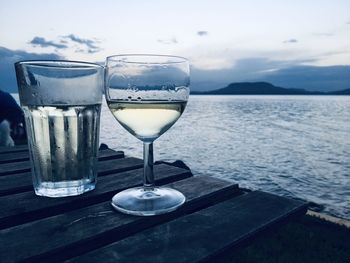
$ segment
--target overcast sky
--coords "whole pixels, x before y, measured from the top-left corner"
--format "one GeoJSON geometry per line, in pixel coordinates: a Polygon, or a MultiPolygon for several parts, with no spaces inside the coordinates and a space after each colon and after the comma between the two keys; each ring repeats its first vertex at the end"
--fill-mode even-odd
{"type": "Polygon", "coordinates": [[[172,54],[188,57],[193,67],[200,70],[224,70],[233,68],[244,60],[255,59],[267,61],[269,65],[260,68],[261,71],[272,72],[290,65],[308,65],[317,66],[350,65],[350,1],[294,0],[269,1],[247,0],[243,1],[221,0],[203,0],[199,1],[187,0],[166,1],[156,0],[130,0],[126,1],[110,0],[97,1],[81,0],[54,0],[50,1],[28,0],[0,1],[0,46],[12,50],[20,50],[32,53],[41,53],[54,54],[65,59],[103,62],[105,57],[113,54],[130,53],[151,53],[172,54]]]}

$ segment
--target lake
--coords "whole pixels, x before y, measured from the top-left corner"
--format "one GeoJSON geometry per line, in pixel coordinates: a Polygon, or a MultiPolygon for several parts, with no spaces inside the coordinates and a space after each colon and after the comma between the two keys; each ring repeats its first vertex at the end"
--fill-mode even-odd
{"type": "MultiPolygon", "coordinates": [[[[307,200],[318,204],[325,208],[323,212],[350,219],[350,96],[191,96],[184,114],[172,128],[154,142],[155,160],[183,160],[191,169],[195,175],[209,175],[235,181],[242,187],[261,190],[285,196],[307,200]]],[[[127,132],[119,125],[104,104],[102,111],[100,142],[106,143],[111,148],[124,151],[126,155],[142,157],[142,143],[127,132]]]]}

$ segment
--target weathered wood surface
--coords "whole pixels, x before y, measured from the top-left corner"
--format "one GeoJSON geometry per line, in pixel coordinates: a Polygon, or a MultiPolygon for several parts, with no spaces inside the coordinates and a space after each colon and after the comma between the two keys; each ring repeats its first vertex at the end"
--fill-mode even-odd
{"type": "Polygon", "coordinates": [[[102,248],[96,250],[74,259],[67,262],[138,262],[142,254],[142,262],[192,262],[207,261],[240,243],[245,239],[249,238],[258,232],[272,224],[276,223],[288,216],[298,213],[305,213],[306,209],[305,204],[299,201],[279,197],[269,194],[263,192],[255,191],[228,200],[207,208],[154,227],[146,230],[102,248]]]}
{"type": "Polygon", "coordinates": [[[35,260],[40,259],[44,261],[52,262],[50,259],[54,258],[54,261],[59,261],[75,255],[83,253],[120,239],[124,238],[134,233],[169,220],[179,217],[185,213],[189,213],[197,210],[202,207],[206,207],[212,201],[218,202],[226,199],[236,193],[238,189],[237,185],[208,177],[193,177],[170,184],[169,186],[179,190],[186,195],[187,199],[185,205],[180,209],[173,213],[164,216],[152,217],[154,218],[130,216],[115,212],[112,208],[109,201],[40,220],[0,231],[0,242],[7,242],[10,244],[6,247],[0,247],[0,254],[7,256],[1,258],[5,262],[13,260],[20,260],[36,256],[35,260]],[[51,242],[46,242],[49,235],[51,242]],[[34,244],[41,244],[39,247],[34,244]],[[21,239],[17,240],[20,235],[21,239]],[[192,191],[195,187],[196,191],[192,191]]]}
{"type": "Polygon", "coordinates": [[[28,161],[29,159],[29,155],[27,151],[19,151],[21,152],[17,152],[5,154],[0,154],[0,164],[5,163],[13,162],[28,161]]]}
{"type": "Polygon", "coordinates": [[[22,147],[9,151],[0,147],[0,262],[60,262],[66,260],[73,262],[139,262],[141,257],[143,262],[193,262],[211,260],[230,248],[239,246],[243,240],[253,237],[268,227],[272,227],[283,219],[306,211],[306,203],[259,192],[245,192],[238,188],[237,184],[205,176],[192,177],[191,171],[166,163],[159,163],[154,167],[157,185],[167,184],[183,192],[187,198],[186,203],[180,209],[165,215],[150,217],[139,217],[122,214],[113,210],[110,204],[111,197],[116,193],[130,187],[142,185],[143,160],[124,156],[123,152],[117,152],[107,149],[100,151],[98,166],[98,182],[95,190],[79,196],[62,198],[49,198],[36,196],[32,188],[29,161],[21,158],[28,158],[28,150],[22,147]]]}
{"type": "Polygon", "coordinates": [[[26,144],[22,144],[24,145],[20,145],[13,147],[3,147],[5,146],[0,147],[0,154],[7,154],[15,152],[19,152],[28,151],[28,145],[26,144]]]}
{"type": "MultiPolygon", "coordinates": [[[[32,191],[0,197],[0,205],[1,209],[0,220],[0,229],[1,229],[31,221],[69,211],[90,205],[109,200],[118,192],[127,188],[141,185],[143,169],[134,170],[112,174],[99,178],[95,190],[82,195],[64,198],[55,198],[39,197],[32,191]]],[[[166,165],[158,165],[154,167],[156,178],[156,183],[163,184],[178,180],[191,176],[190,171],[183,169],[166,165]]]]}

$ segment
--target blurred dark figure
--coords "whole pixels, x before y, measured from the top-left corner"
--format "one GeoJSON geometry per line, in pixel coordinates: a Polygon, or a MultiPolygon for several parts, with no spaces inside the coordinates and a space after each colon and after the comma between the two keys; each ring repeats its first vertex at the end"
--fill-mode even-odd
{"type": "Polygon", "coordinates": [[[24,142],[26,138],[26,134],[24,122],[24,115],[22,110],[13,97],[8,93],[0,90],[0,146],[13,146],[17,142],[24,142]]]}

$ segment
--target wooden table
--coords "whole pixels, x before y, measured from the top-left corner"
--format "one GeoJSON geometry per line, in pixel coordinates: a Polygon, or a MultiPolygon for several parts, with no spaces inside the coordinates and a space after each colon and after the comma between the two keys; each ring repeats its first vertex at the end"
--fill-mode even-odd
{"type": "Polygon", "coordinates": [[[165,163],[155,164],[156,185],[167,185],[181,191],[187,198],[186,203],[178,210],[168,214],[151,217],[140,217],[121,214],[113,210],[110,204],[111,197],[116,193],[127,188],[140,185],[142,181],[142,160],[131,157],[125,157],[123,152],[118,152],[108,149],[99,151],[99,172],[98,183],[95,190],[79,196],[62,198],[37,197],[32,189],[27,146],[18,146],[13,148],[0,148],[0,258],[1,262],[86,262],[188,262],[209,261],[219,256],[223,257],[229,249],[237,248],[263,231],[291,218],[306,212],[307,203],[282,197],[259,191],[245,191],[239,188],[237,184],[207,176],[193,176],[189,170],[165,163]]]}

